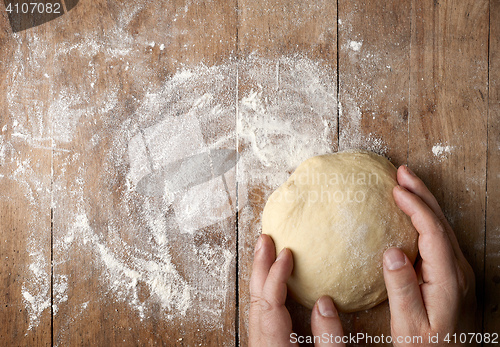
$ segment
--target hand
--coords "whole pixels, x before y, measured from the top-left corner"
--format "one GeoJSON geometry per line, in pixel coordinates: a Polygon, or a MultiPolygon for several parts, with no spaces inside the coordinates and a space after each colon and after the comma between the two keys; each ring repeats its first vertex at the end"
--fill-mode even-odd
{"type": "MultiPolygon", "coordinates": [[[[474,273],[462,253],[455,236],[436,200],[421,180],[416,177],[407,167],[403,166],[398,169],[397,177],[399,186],[395,187],[393,193],[397,205],[408,215],[419,234],[418,246],[421,258],[415,270],[405,254],[397,248],[391,248],[385,252],[383,266],[391,314],[391,333],[396,346],[412,345],[397,342],[399,337],[421,336],[425,345],[429,336],[439,335],[441,343],[447,333],[464,332],[474,332],[475,290],[474,273]]],[[[268,235],[261,235],[256,246],[253,269],[250,286],[251,297],[250,318],[250,346],[291,346],[292,325],[290,316],[285,306],[286,292],[286,282],[293,268],[293,261],[290,250],[284,249],[275,261],[274,244],[268,235]]],[[[319,299],[313,308],[311,322],[313,336],[322,336],[325,332],[330,336],[342,336],[343,332],[338,314],[330,298],[325,296],[319,299]]]]}
{"type": "MultiPolygon", "coordinates": [[[[274,346],[295,346],[291,339],[292,329],[292,323],[290,315],[285,306],[287,291],[286,283],[292,271],[293,265],[292,255],[290,249],[283,249],[275,260],[275,248],[272,239],[267,235],[261,235],[255,248],[253,268],[250,284],[250,291],[251,299],[249,321],[249,347],[274,346]]],[[[343,336],[342,326],[336,309],[330,297],[324,296],[317,301],[312,310],[311,325],[313,335],[319,337],[326,333],[327,341],[318,341],[315,346],[344,346],[344,344],[329,343],[331,336],[343,336]]]]}
{"type": "MultiPolygon", "coordinates": [[[[397,173],[398,186],[394,188],[393,195],[397,205],[408,215],[419,234],[418,246],[421,259],[416,266],[417,272],[406,256],[401,250],[393,248],[386,251],[383,259],[384,276],[388,294],[391,316],[391,332],[394,342],[397,336],[422,336],[425,345],[429,335],[434,336],[438,333],[440,342],[447,346],[442,339],[447,335],[461,332],[470,333],[474,332],[474,315],[476,303],[475,294],[475,282],[473,270],[462,253],[454,233],[434,197],[422,181],[418,178],[405,166],[401,166],[397,173]]],[[[395,343],[396,346],[406,346],[411,344],[395,343]]]]}

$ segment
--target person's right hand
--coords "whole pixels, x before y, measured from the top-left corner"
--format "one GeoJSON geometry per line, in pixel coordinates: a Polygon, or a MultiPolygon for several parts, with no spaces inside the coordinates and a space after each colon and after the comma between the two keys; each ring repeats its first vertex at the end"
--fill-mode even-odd
{"type": "Polygon", "coordinates": [[[393,196],[400,209],[408,215],[419,234],[418,246],[421,259],[416,267],[417,273],[405,254],[397,248],[388,249],[385,253],[383,262],[384,276],[388,294],[391,316],[391,333],[396,346],[407,346],[412,345],[407,343],[397,343],[397,337],[422,336],[424,345],[454,345],[453,337],[450,344],[443,341],[445,337],[457,333],[457,343],[461,332],[474,333],[474,317],[476,306],[474,272],[461,251],[454,233],[434,197],[422,181],[418,178],[405,166],[401,166],[397,173],[398,186],[394,187],[393,196]],[[428,340],[429,336],[436,336],[438,333],[440,344],[431,344],[428,340]]]}

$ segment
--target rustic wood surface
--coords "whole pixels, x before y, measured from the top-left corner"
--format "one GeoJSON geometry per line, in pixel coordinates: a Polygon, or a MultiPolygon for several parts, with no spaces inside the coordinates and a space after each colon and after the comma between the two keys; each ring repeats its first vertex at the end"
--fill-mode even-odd
{"type": "MultiPolygon", "coordinates": [[[[24,276],[29,273],[30,255],[27,251],[30,241],[30,224],[36,225],[43,245],[38,251],[38,255],[50,260],[51,254],[51,227],[50,196],[44,192],[51,190],[51,150],[33,148],[21,141],[13,141],[8,147],[3,144],[12,138],[12,130],[6,129],[2,133],[2,150],[5,154],[0,159],[1,210],[0,219],[1,240],[0,245],[0,254],[2,265],[0,274],[2,291],[1,298],[0,338],[8,345],[49,345],[51,341],[51,309],[46,309],[40,314],[38,328],[29,331],[29,313],[26,309],[22,293],[24,276]],[[18,171],[19,161],[24,163],[28,170],[37,170],[41,174],[37,183],[41,190],[27,196],[26,192],[31,189],[34,182],[26,181],[24,185],[15,184],[16,174],[8,175],[15,172],[24,179],[24,173],[18,171]]],[[[0,46],[2,50],[0,69],[2,76],[7,76],[16,58],[15,47],[9,38],[9,29],[5,14],[2,10],[0,46]]],[[[7,91],[11,82],[5,78],[1,78],[1,125],[11,124],[7,110],[7,91]]],[[[40,265],[43,272],[38,281],[47,288],[50,283],[50,261],[40,265]]],[[[22,111],[28,114],[34,111],[32,105],[27,104],[22,106],[22,111]]],[[[28,99],[32,98],[31,91],[27,90],[16,97],[28,99]]],[[[47,97],[48,88],[41,87],[38,92],[40,98],[47,97]]],[[[26,58],[30,54],[27,46],[18,56],[26,58]]],[[[43,75],[42,71],[29,71],[39,78],[43,75]]],[[[46,114],[42,121],[50,123],[49,118],[46,114]]]]}
{"type": "MultiPolygon", "coordinates": [[[[500,0],[278,1],[138,1],[132,4],[123,0],[80,1],[68,14],[14,34],[4,7],[0,4],[0,341],[7,346],[87,345],[248,346],[249,283],[255,242],[261,231],[260,218],[266,199],[284,177],[307,156],[355,147],[373,150],[389,157],[395,165],[408,164],[427,184],[443,208],[476,275],[478,332],[500,333],[500,234],[498,211],[500,203],[500,0]],[[177,200],[143,194],[129,187],[134,164],[131,151],[137,141],[145,144],[149,165],[154,170],[153,152],[158,151],[161,161],[176,155],[155,138],[153,130],[184,115],[186,124],[197,119],[183,136],[194,140],[198,131],[204,146],[237,150],[241,156],[229,159],[234,177],[226,173],[221,180],[231,214],[190,232],[183,229],[177,200]],[[184,310],[182,288],[189,288],[189,306],[184,310]]],[[[390,331],[387,302],[371,310],[342,316],[345,331],[387,335],[390,331]]],[[[295,331],[309,335],[310,311],[288,299],[295,331]]]]}
{"type": "MultiPolygon", "coordinates": [[[[486,156],[477,153],[487,153],[487,138],[488,86],[488,37],[489,6],[487,1],[463,2],[456,4],[428,1],[415,3],[413,8],[412,67],[410,87],[412,104],[409,112],[415,116],[410,118],[409,165],[415,168],[415,172],[421,176],[436,197],[456,234],[465,255],[475,272],[479,304],[481,308],[484,278],[484,258],[486,183],[486,156]],[[450,151],[430,159],[427,154],[437,142],[443,147],[450,146],[450,151]],[[432,23],[426,18],[433,18],[432,23]]],[[[477,328],[482,329],[482,313],[478,311],[477,328]]]]}
{"type": "MultiPolygon", "coordinates": [[[[93,254],[76,246],[70,249],[53,248],[54,278],[60,274],[68,277],[68,300],[58,306],[58,313],[54,316],[53,343],[61,345],[79,345],[89,343],[93,345],[168,345],[175,343],[192,347],[201,343],[208,345],[229,345],[234,342],[235,319],[234,290],[236,274],[233,262],[230,280],[232,284],[226,298],[228,304],[222,313],[221,331],[210,329],[201,329],[189,319],[165,319],[161,307],[154,307],[141,318],[128,301],[118,302],[94,294],[107,292],[95,274],[100,265],[93,254]],[[79,306],[88,301],[85,311],[75,324],[75,315],[79,315],[79,306]]],[[[82,124],[74,140],[65,147],[68,151],[54,154],[54,184],[61,189],[54,189],[53,244],[63,240],[74,222],[75,206],[81,206],[86,212],[90,225],[104,240],[109,232],[110,221],[117,217],[117,229],[124,233],[124,241],[132,245],[141,242],[146,225],[140,220],[138,206],[130,206],[132,211],[124,211],[122,207],[110,210],[108,206],[115,206],[124,196],[124,177],[118,172],[102,172],[103,160],[112,150],[114,132],[105,118],[111,115],[88,118],[88,124],[82,124]],[[68,194],[67,191],[78,191],[78,183],[75,179],[84,167],[83,179],[88,183],[83,194],[68,194]],[[76,153],[83,154],[71,161],[73,165],[68,166],[68,157],[76,153]],[[100,137],[99,146],[93,145],[91,139],[96,135],[100,137]]],[[[210,5],[218,9],[217,14],[205,10],[204,4],[193,4],[187,8],[186,15],[173,22],[173,16],[180,8],[184,9],[190,2],[174,2],[148,3],[142,6],[125,30],[125,34],[145,36],[152,42],[166,42],[163,50],[156,46],[147,48],[144,53],[129,60],[129,64],[139,64],[141,59],[147,59],[146,66],[150,71],[149,89],[157,88],[183,64],[194,65],[204,62],[213,65],[228,58],[235,49],[236,14],[232,3],[225,1],[215,1],[210,5]],[[164,32],[173,31],[189,28],[183,36],[174,36],[172,40],[164,40],[164,32]],[[184,47],[186,43],[196,48],[186,51],[184,47]],[[210,23],[205,26],[194,25],[190,23],[210,23]],[[157,13],[165,13],[166,17],[159,17],[157,13]]],[[[61,23],[59,30],[66,33],[76,32],[106,42],[109,29],[122,25],[113,13],[125,2],[92,1],[82,3],[69,14],[77,20],[61,23]],[[104,29],[97,38],[93,32],[93,25],[98,19],[104,29]]],[[[119,113],[113,114],[114,122],[125,119],[135,112],[135,100],[140,99],[144,91],[125,75],[125,62],[117,59],[110,62],[94,62],[96,73],[100,75],[92,93],[98,100],[100,93],[108,93],[110,87],[122,80],[125,87],[118,95],[118,103],[123,106],[119,113]]],[[[157,242],[145,245],[144,251],[153,255],[155,247],[171,254],[174,264],[181,268],[181,262],[191,262],[181,255],[183,238],[169,238],[169,248],[157,242]]],[[[235,229],[235,218],[202,230],[207,236],[203,241],[213,246],[235,229]]],[[[91,87],[84,81],[86,77],[83,73],[73,77],[70,73],[67,80],[54,83],[58,85],[75,84],[77,90],[91,87]]],[[[150,283],[141,277],[136,284],[138,296],[153,296],[150,283]]],[[[78,70],[81,61],[75,61],[70,54],[63,64],[70,69],[78,70]]],[[[203,316],[201,301],[189,315],[203,316]]],[[[156,206],[158,202],[153,198],[147,198],[140,203],[156,206]]],[[[235,249],[234,237],[222,246],[228,249],[235,249]]],[[[72,36],[57,38],[72,42],[72,36]]],[[[228,91],[228,98],[234,100],[233,91],[228,91]]],[[[233,123],[227,131],[235,131],[233,123]]],[[[90,103],[99,103],[91,98],[90,103]]]]}

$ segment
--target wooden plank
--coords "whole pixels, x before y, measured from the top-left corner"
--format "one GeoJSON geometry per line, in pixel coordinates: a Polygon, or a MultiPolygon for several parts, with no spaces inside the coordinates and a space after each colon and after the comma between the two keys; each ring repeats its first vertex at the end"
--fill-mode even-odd
{"type": "MultiPolygon", "coordinates": [[[[339,119],[339,149],[354,148],[363,148],[388,156],[396,167],[407,162],[409,91],[410,18],[411,6],[410,1],[348,1],[340,0],[339,5],[339,97],[341,111],[339,119]]],[[[371,336],[390,335],[390,315],[387,301],[370,310],[342,315],[344,332],[348,334],[365,333],[371,336]]]]}
{"type": "MultiPolygon", "coordinates": [[[[239,248],[239,343],[243,346],[248,345],[249,280],[252,266],[254,244],[261,231],[260,218],[262,210],[270,193],[282,183],[300,162],[313,155],[335,151],[337,144],[336,33],[336,4],[326,1],[311,2],[291,1],[279,1],[271,3],[264,1],[245,1],[239,1],[239,19],[238,42],[240,58],[238,66],[238,135],[240,158],[238,165],[238,190],[249,198],[246,203],[241,202],[238,220],[239,248]]],[[[308,333],[310,312],[290,300],[289,304],[295,331],[301,333],[308,333]]]]}
{"type": "Polygon", "coordinates": [[[56,53],[51,100],[54,105],[55,128],[54,141],[60,150],[54,153],[54,342],[60,345],[233,345],[235,338],[235,219],[227,202],[231,185],[231,176],[225,175],[226,187],[222,178],[190,177],[190,171],[183,171],[186,176],[178,177],[177,159],[186,165],[207,164],[196,157],[190,162],[186,157],[198,154],[209,146],[235,149],[234,123],[236,71],[226,64],[235,50],[236,20],[235,3],[223,1],[205,2],[94,1],[80,3],[62,20],[49,23],[59,35],[53,37],[56,53]],[[187,203],[204,202],[211,195],[216,198],[214,207],[225,217],[214,221],[195,216],[187,203]],[[191,178],[193,186],[193,191],[183,185],[191,178]],[[170,182],[168,193],[164,191],[166,181],[170,182]]]}
{"type": "MultiPolygon", "coordinates": [[[[2,260],[0,303],[0,337],[5,345],[28,346],[41,346],[50,345],[51,337],[51,308],[50,227],[50,195],[36,192],[37,187],[50,193],[50,152],[34,150],[24,143],[2,142],[9,153],[0,171],[0,187],[1,191],[0,204],[0,233],[1,237],[0,256],[2,260]],[[33,173],[22,173],[18,170],[32,170],[33,165],[40,165],[33,173]],[[46,178],[42,179],[44,172],[46,178]]],[[[9,124],[8,120],[1,119],[2,124],[9,124]]]]}
{"type": "Polygon", "coordinates": [[[51,129],[49,117],[39,116],[47,110],[47,105],[42,101],[49,91],[44,74],[50,67],[50,52],[45,59],[34,62],[37,51],[32,49],[37,38],[46,36],[44,29],[39,28],[13,35],[6,16],[0,20],[0,62],[0,158],[0,256],[2,267],[0,273],[0,339],[3,345],[16,346],[45,346],[51,344],[51,224],[50,216],[51,170],[51,150],[43,147],[50,146],[51,129]],[[35,81],[25,88],[25,82],[32,79],[35,81]],[[47,127],[40,127],[39,121],[45,123],[47,127]]]}
{"type": "Polygon", "coordinates": [[[336,37],[337,26],[330,15],[336,11],[334,4],[323,1],[312,3],[294,1],[269,3],[264,1],[252,2],[243,1],[238,3],[239,18],[238,45],[240,57],[245,57],[251,54],[269,58],[273,58],[283,55],[289,55],[302,54],[308,57],[321,60],[335,71],[337,54],[336,37]]]}
{"type": "MultiPolygon", "coordinates": [[[[34,150],[28,145],[14,139],[9,139],[2,143],[0,149],[6,149],[6,157],[2,158],[0,186],[1,191],[0,200],[0,233],[1,237],[0,254],[2,261],[0,301],[0,337],[5,345],[28,346],[39,346],[50,345],[51,337],[51,315],[50,220],[50,195],[35,190],[40,189],[50,193],[50,152],[42,150],[34,150]],[[39,166],[33,171],[33,166],[39,166]]],[[[7,118],[0,119],[2,125],[11,124],[7,118]]],[[[5,131],[3,136],[10,137],[13,131],[5,131]]]]}
{"type": "Polygon", "coordinates": [[[498,212],[500,208],[500,194],[499,190],[500,184],[500,64],[500,0],[491,0],[490,4],[489,61],[489,97],[488,130],[487,189],[486,234],[485,280],[484,315],[483,332],[488,333],[498,332],[500,324],[500,219],[498,212]]]}
{"type": "Polygon", "coordinates": [[[388,156],[396,166],[406,163],[407,154],[409,91],[410,17],[411,6],[409,1],[394,0],[390,1],[349,1],[339,0],[339,99],[341,110],[339,121],[339,148],[365,148],[388,156]]]}
{"type": "MultiPolygon", "coordinates": [[[[410,136],[408,163],[424,181],[436,197],[456,234],[462,250],[475,271],[479,306],[482,307],[484,252],[486,149],[488,41],[488,1],[428,1],[412,1],[412,7],[411,96],[409,132],[410,136]]],[[[477,320],[480,329],[482,314],[479,309],[477,320]]]]}

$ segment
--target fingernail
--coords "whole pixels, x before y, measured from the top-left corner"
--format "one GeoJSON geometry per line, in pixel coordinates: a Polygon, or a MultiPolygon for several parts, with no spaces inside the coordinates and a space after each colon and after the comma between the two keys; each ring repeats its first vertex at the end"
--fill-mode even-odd
{"type": "Polygon", "coordinates": [[[286,249],[287,248],[283,248],[278,255],[277,259],[276,257],[276,261],[277,261],[281,260],[284,256],[286,249]]]}
{"type": "Polygon", "coordinates": [[[409,174],[415,177],[416,177],[415,173],[407,166],[405,164],[405,168],[409,174]]]}
{"type": "Polygon", "coordinates": [[[397,189],[401,189],[400,190],[408,192],[408,190],[404,187],[400,185],[396,186],[399,188],[397,189]]]}
{"type": "Polygon", "coordinates": [[[262,235],[260,235],[257,241],[255,248],[255,252],[259,251],[262,246],[263,240],[261,239],[263,239],[262,235]]]}
{"type": "Polygon", "coordinates": [[[404,266],[406,263],[406,258],[403,252],[400,250],[396,248],[391,248],[387,250],[386,250],[384,254],[384,262],[389,270],[397,270],[404,266]]]}
{"type": "Polygon", "coordinates": [[[319,299],[317,303],[320,314],[324,317],[335,317],[337,314],[333,302],[329,297],[325,296],[324,296],[319,299]]]}

